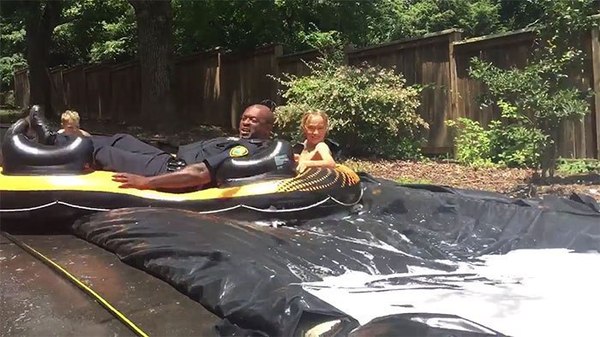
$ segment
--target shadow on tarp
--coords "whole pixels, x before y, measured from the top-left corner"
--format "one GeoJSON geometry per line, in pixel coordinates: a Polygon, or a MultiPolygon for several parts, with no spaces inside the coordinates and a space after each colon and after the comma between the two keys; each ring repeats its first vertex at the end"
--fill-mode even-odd
{"type": "MultiPolygon", "coordinates": [[[[74,226],[76,234],[117,254],[122,261],[148,272],[166,281],[222,318],[222,322],[217,328],[220,335],[261,336],[293,336],[320,322],[342,319],[330,335],[345,336],[358,326],[357,321],[304,290],[300,283],[319,281],[324,277],[341,275],[350,270],[374,274],[406,273],[409,266],[420,266],[443,271],[453,271],[455,266],[434,260],[470,261],[485,254],[504,254],[514,249],[531,248],[564,248],[580,251],[600,250],[600,213],[596,202],[578,194],[570,198],[547,198],[543,200],[514,200],[495,193],[452,189],[444,187],[427,185],[402,186],[390,181],[378,180],[362,175],[365,191],[362,211],[339,218],[320,218],[307,221],[297,226],[277,228],[179,210],[150,208],[123,209],[91,215],[76,222],[74,226]]],[[[375,325],[380,329],[420,322],[427,336],[451,331],[454,336],[501,336],[493,330],[462,329],[423,326],[423,318],[376,320],[355,331],[353,335],[375,325]]]]}

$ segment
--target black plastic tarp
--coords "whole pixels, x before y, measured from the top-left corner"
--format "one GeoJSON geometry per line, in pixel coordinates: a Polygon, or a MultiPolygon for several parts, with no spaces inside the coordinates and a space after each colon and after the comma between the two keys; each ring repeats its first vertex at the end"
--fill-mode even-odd
{"type": "MultiPolygon", "coordinates": [[[[347,315],[304,290],[299,283],[317,281],[326,276],[340,275],[349,270],[375,274],[405,273],[408,265],[448,271],[453,267],[436,260],[466,261],[485,254],[502,254],[518,248],[567,248],[578,251],[600,250],[600,216],[598,204],[590,198],[576,194],[570,199],[553,197],[542,200],[514,200],[495,193],[460,190],[428,185],[404,186],[363,175],[364,189],[363,208],[340,218],[316,218],[294,226],[272,227],[257,223],[232,220],[180,210],[155,208],[115,210],[83,218],[73,226],[78,235],[115,253],[125,262],[161,278],[224,319],[218,328],[220,335],[251,335],[292,336],[308,319],[317,322],[342,318],[338,335],[346,335],[359,324],[347,315]]],[[[495,336],[500,334],[468,331],[454,330],[454,336],[495,336]]],[[[404,317],[394,323],[408,322],[404,317]]],[[[373,324],[387,324],[387,319],[373,324]]]]}

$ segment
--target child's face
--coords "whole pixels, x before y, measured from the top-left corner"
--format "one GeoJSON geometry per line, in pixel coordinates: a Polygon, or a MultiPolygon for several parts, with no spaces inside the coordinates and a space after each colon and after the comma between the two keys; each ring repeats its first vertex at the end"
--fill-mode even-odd
{"type": "Polygon", "coordinates": [[[304,127],[304,133],[308,143],[312,144],[316,144],[323,141],[326,135],[327,131],[327,127],[324,120],[320,115],[314,115],[309,117],[304,127]]]}
{"type": "Polygon", "coordinates": [[[79,134],[79,128],[75,122],[73,121],[63,121],[62,124],[62,128],[64,129],[64,133],[68,135],[74,135],[79,134]]]}

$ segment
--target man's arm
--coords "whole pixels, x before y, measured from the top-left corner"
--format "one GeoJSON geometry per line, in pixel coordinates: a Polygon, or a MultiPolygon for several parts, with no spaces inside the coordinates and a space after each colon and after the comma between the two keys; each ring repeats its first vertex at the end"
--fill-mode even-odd
{"type": "Polygon", "coordinates": [[[190,165],[178,171],[157,176],[152,177],[148,177],[127,173],[117,173],[113,175],[113,181],[121,183],[120,188],[127,188],[150,189],[171,189],[191,187],[200,186],[211,182],[211,176],[209,171],[204,163],[199,163],[197,164],[190,165]]]}

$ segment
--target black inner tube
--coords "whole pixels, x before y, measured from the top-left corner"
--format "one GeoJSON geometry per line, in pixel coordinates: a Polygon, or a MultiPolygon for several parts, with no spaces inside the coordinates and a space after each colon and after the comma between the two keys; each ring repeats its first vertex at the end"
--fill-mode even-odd
{"type": "Polygon", "coordinates": [[[87,168],[91,167],[93,160],[93,144],[91,139],[84,137],[70,137],[66,143],[60,146],[39,144],[31,140],[25,136],[29,126],[29,124],[26,119],[20,119],[9,128],[6,133],[2,144],[3,162],[3,174],[8,175],[44,175],[67,174],[80,174],[85,172],[87,168]]]}

